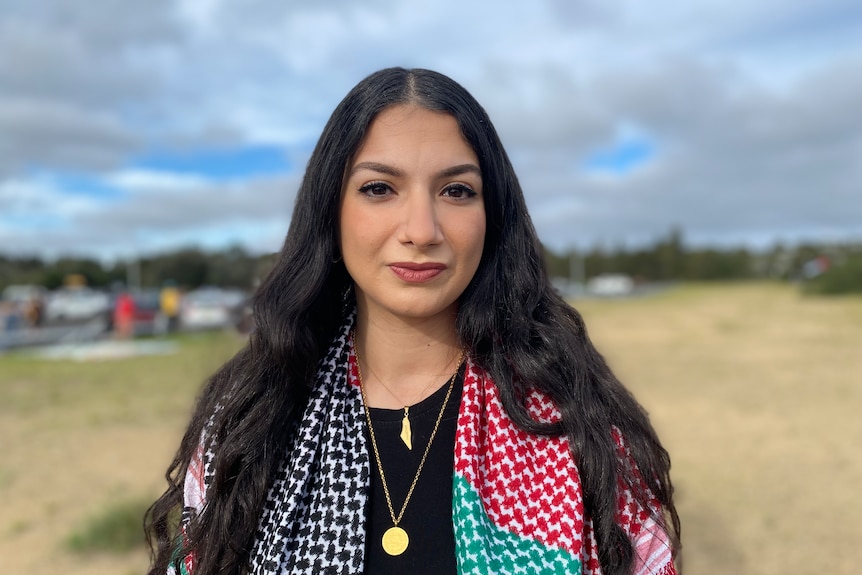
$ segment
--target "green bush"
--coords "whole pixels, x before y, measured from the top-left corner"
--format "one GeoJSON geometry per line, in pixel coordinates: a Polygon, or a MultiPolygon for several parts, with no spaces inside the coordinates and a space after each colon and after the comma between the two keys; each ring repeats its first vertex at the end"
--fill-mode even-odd
{"type": "Polygon", "coordinates": [[[100,513],[91,517],[76,531],[67,539],[67,547],[73,551],[82,553],[95,552],[102,552],[123,553],[144,545],[146,541],[143,528],[143,517],[151,502],[139,499],[122,501],[111,505],[100,513]]]}
{"type": "Polygon", "coordinates": [[[833,266],[821,275],[807,281],[803,285],[803,290],[807,293],[821,295],[834,295],[856,293],[862,293],[862,255],[852,255],[839,264],[833,266]]]}

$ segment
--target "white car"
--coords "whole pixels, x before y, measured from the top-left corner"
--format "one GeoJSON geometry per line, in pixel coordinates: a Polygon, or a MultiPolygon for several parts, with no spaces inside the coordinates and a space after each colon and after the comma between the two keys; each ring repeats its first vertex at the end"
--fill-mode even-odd
{"type": "Polygon", "coordinates": [[[634,289],[634,281],[628,276],[621,274],[603,274],[592,278],[587,283],[587,289],[590,294],[598,296],[624,296],[632,293],[634,289]]]}
{"type": "Polygon", "coordinates": [[[235,314],[244,301],[244,293],[231,290],[225,290],[218,288],[200,288],[183,295],[179,318],[181,327],[186,330],[215,329],[228,327],[234,322],[235,314]]]}
{"type": "Polygon", "coordinates": [[[107,293],[83,287],[81,288],[62,288],[51,293],[46,305],[45,312],[46,318],[50,320],[77,320],[88,319],[106,313],[110,308],[110,299],[107,293]]]}
{"type": "Polygon", "coordinates": [[[14,302],[20,304],[25,304],[36,299],[43,299],[47,293],[44,287],[37,285],[9,285],[2,291],[2,300],[14,302]]]}

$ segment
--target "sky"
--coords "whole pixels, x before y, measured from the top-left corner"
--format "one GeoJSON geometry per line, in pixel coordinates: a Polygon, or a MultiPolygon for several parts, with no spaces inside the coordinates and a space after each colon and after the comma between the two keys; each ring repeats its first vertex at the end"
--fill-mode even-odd
{"type": "Polygon", "coordinates": [[[355,83],[374,71],[389,66],[432,68],[462,83],[488,111],[516,168],[540,240],[553,249],[648,245],[678,227],[689,245],[768,247],[776,243],[859,241],[862,233],[862,4],[856,0],[702,0],[698,2],[617,0],[538,0],[524,1],[308,0],[87,0],[0,0],[0,253],[55,258],[66,254],[111,260],[195,246],[213,250],[237,244],[254,253],[274,252],[282,243],[306,161],[331,111],[355,83]]]}

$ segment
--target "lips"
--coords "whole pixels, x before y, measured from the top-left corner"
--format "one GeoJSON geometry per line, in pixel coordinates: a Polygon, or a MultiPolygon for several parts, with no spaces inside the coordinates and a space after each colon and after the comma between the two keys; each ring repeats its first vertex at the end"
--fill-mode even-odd
{"type": "Polygon", "coordinates": [[[425,263],[401,262],[397,262],[389,265],[393,273],[400,279],[409,283],[423,283],[431,280],[435,278],[447,268],[445,264],[433,262],[425,263]]]}

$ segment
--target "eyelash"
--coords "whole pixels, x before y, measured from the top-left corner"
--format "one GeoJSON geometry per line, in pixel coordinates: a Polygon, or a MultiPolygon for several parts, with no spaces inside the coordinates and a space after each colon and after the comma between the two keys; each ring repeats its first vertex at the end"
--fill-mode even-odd
{"type": "Polygon", "coordinates": [[[373,194],[372,191],[376,189],[382,189],[387,192],[391,192],[392,190],[391,186],[383,182],[378,181],[375,181],[364,184],[359,189],[360,193],[369,197],[375,198],[384,197],[382,194],[373,194]]]}
{"type": "Polygon", "coordinates": [[[476,191],[469,186],[462,184],[453,184],[444,188],[444,193],[450,193],[453,191],[461,192],[462,196],[457,198],[449,196],[459,200],[463,199],[465,200],[471,198],[478,196],[477,195],[476,191]]]}
{"type": "MultiPolygon", "coordinates": [[[[442,193],[456,200],[464,200],[475,197],[478,194],[469,186],[464,184],[456,183],[448,185],[444,188],[442,193]],[[460,197],[449,195],[453,192],[458,192],[462,194],[460,197]]],[[[376,190],[388,193],[393,191],[390,185],[381,181],[373,181],[365,184],[360,187],[358,191],[362,194],[372,198],[383,198],[387,194],[378,194],[372,193],[376,190]]]]}

